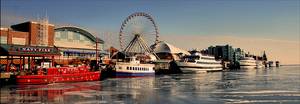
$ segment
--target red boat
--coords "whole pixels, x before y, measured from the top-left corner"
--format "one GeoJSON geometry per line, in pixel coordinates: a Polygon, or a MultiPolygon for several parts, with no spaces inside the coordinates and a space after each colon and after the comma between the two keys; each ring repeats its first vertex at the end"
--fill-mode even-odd
{"type": "Polygon", "coordinates": [[[95,72],[89,71],[89,67],[85,66],[81,66],[79,67],[67,67],[53,68],[49,68],[48,67],[46,75],[40,68],[37,75],[20,75],[16,77],[16,80],[17,84],[46,84],[53,83],[70,82],[74,82],[91,81],[95,81],[100,80],[100,76],[101,72],[99,71],[93,71],[95,72]]]}

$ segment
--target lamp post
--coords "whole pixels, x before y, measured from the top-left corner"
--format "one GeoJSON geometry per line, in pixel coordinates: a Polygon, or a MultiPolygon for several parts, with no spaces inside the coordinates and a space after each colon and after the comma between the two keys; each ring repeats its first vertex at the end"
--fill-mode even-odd
{"type": "Polygon", "coordinates": [[[96,36],[96,66],[98,66],[98,38],[96,36]]]}

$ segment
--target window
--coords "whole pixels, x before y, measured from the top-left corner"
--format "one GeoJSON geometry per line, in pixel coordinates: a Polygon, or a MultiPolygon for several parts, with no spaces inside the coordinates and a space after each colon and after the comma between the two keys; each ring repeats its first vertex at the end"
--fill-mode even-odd
{"type": "Polygon", "coordinates": [[[68,37],[67,31],[61,31],[61,33],[59,34],[61,34],[60,38],[63,39],[67,39],[68,37]]]}
{"type": "Polygon", "coordinates": [[[5,36],[0,36],[0,43],[3,44],[7,44],[7,37],[5,36]]]}
{"type": "Polygon", "coordinates": [[[89,41],[90,41],[90,39],[86,37],[85,36],[84,40],[89,41]]]}
{"type": "Polygon", "coordinates": [[[68,42],[73,42],[73,40],[72,39],[68,39],[68,42]]]}
{"type": "Polygon", "coordinates": [[[13,45],[14,44],[25,45],[26,41],[25,38],[17,38],[13,37],[12,40],[13,45]]]}
{"type": "Polygon", "coordinates": [[[60,34],[61,32],[59,31],[55,31],[55,38],[60,38],[60,34]]]}
{"type": "Polygon", "coordinates": [[[54,37],[55,41],[60,41],[61,39],[61,31],[56,31],[55,34],[55,39],[54,37]]]}
{"type": "Polygon", "coordinates": [[[80,40],[80,36],[81,34],[77,32],[74,32],[73,35],[73,39],[76,40],[80,40]]]}

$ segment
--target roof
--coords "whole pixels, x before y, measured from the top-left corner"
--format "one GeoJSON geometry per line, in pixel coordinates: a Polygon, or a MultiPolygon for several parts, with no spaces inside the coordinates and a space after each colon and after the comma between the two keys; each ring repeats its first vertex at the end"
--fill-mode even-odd
{"type": "Polygon", "coordinates": [[[83,35],[85,36],[94,42],[96,42],[96,41],[98,38],[98,42],[103,44],[105,42],[103,40],[97,37],[97,38],[95,36],[89,32],[85,30],[78,27],[70,26],[65,26],[61,27],[55,28],[55,31],[60,30],[62,31],[65,30],[76,32],[78,32],[83,35]]]}
{"type": "Polygon", "coordinates": [[[49,56],[60,55],[60,51],[55,47],[36,46],[17,45],[13,44],[15,45],[7,44],[1,44],[0,47],[0,56],[4,56],[8,55],[13,56],[49,56]]]}
{"type": "Polygon", "coordinates": [[[190,55],[191,54],[187,51],[176,47],[166,42],[162,41],[158,43],[157,43],[153,49],[155,53],[182,53],[186,55],[190,55]]]}
{"type": "MultiPolygon", "coordinates": [[[[42,24],[42,22],[28,21],[27,22],[19,23],[20,24],[11,25],[11,28],[16,31],[29,32],[30,32],[30,29],[33,28],[29,25],[34,24],[42,24]]],[[[48,23],[48,26],[55,26],[52,24],[48,23]]]]}

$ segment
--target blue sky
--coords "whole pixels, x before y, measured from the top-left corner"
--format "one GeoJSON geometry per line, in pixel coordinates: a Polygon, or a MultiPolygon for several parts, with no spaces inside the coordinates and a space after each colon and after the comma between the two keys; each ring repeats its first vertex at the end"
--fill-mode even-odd
{"type": "MultiPolygon", "coordinates": [[[[245,37],[272,38],[276,39],[297,40],[299,39],[300,9],[300,0],[191,0],[187,1],[183,0],[137,0],[135,1],[129,0],[50,0],[1,0],[1,17],[4,17],[8,15],[22,16],[26,18],[36,18],[47,13],[51,22],[55,24],[71,24],[91,29],[100,33],[103,31],[109,31],[118,32],[122,21],[129,15],[135,12],[143,12],[150,13],[154,18],[159,27],[161,35],[187,35],[214,36],[225,35],[245,37]]],[[[2,19],[1,24],[4,25],[10,24],[6,22],[2,19]]]]}

